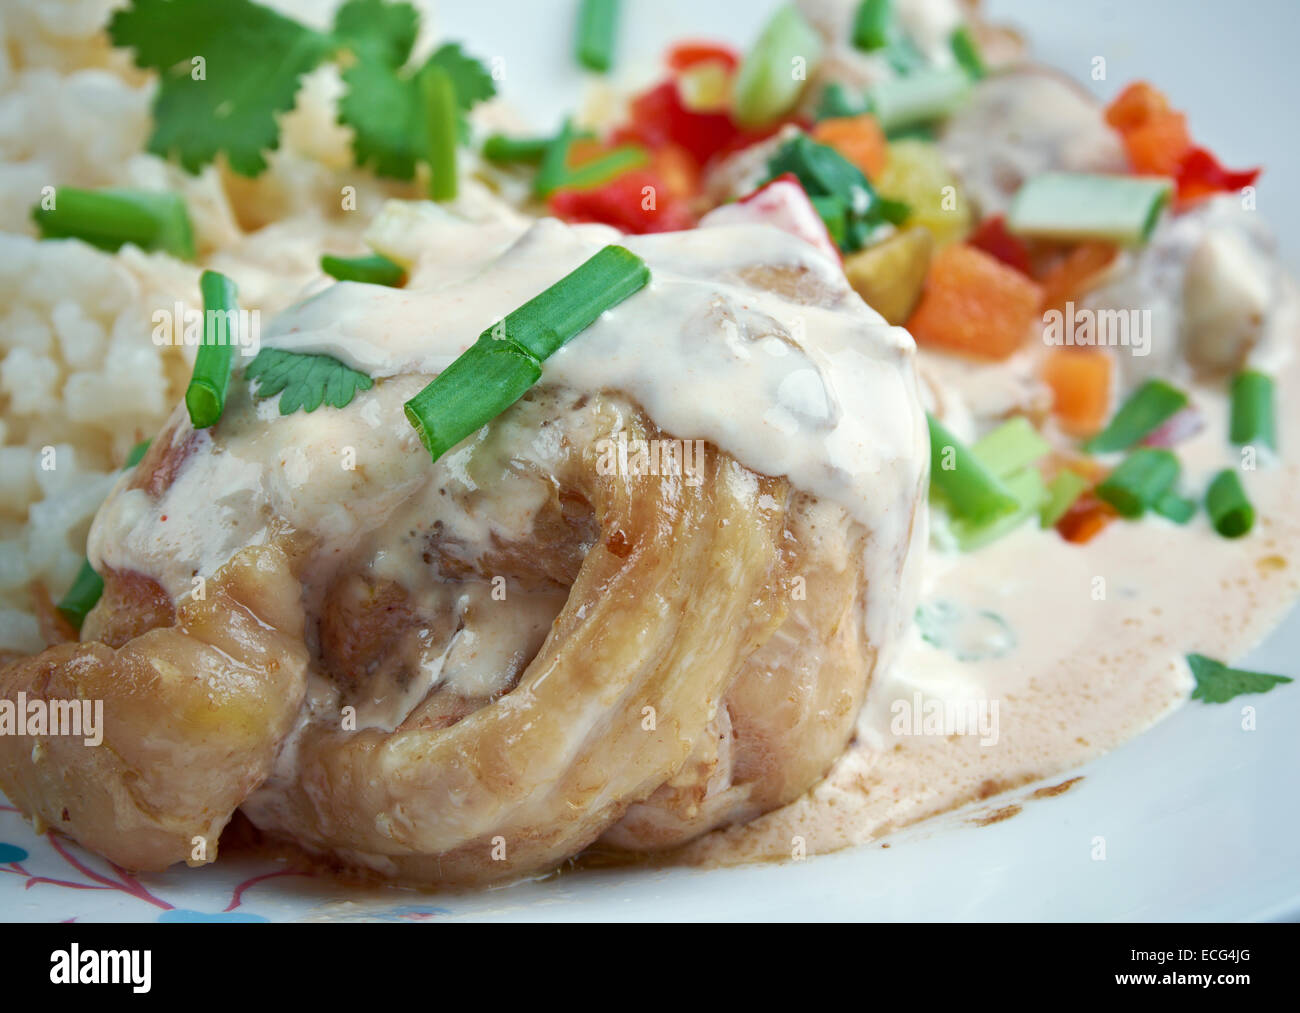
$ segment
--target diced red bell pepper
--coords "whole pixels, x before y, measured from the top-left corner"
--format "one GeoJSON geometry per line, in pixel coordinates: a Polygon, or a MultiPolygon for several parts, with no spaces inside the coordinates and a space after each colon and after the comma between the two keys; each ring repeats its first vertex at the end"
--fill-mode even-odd
{"type": "Polygon", "coordinates": [[[632,170],[601,186],[582,190],[560,190],[551,196],[550,205],[552,212],[565,221],[608,224],[628,233],[644,233],[678,231],[692,228],[695,221],[686,204],[674,194],[670,185],[653,169],[644,168],[632,170]]]}
{"type": "Polygon", "coordinates": [[[725,65],[728,70],[734,70],[739,66],[740,58],[736,50],[723,44],[700,41],[684,41],[674,46],[669,50],[666,62],[671,69],[678,73],[703,63],[716,62],[725,65]]]}
{"type": "Polygon", "coordinates": [[[737,202],[723,205],[708,213],[700,222],[700,227],[740,224],[769,224],[805,241],[836,261],[840,260],[840,253],[820,216],[794,173],[786,173],[737,202]]]}
{"type": "Polygon", "coordinates": [[[1177,179],[1179,202],[1192,203],[1218,192],[1238,191],[1255,183],[1262,170],[1258,168],[1236,172],[1224,169],[1211,152],[1204,148],[1194,147],[1186,154],[1180,167],[1177,179]]]}
{"type": "Polygon", "coordinates": [[[1020,238],[1007,231],[1004,216],[996,215],[985,219],[966,241],[970,245],[980,249],[1027,276],[1031,275],[1031,268],[1028,247],[1020,238]]]}

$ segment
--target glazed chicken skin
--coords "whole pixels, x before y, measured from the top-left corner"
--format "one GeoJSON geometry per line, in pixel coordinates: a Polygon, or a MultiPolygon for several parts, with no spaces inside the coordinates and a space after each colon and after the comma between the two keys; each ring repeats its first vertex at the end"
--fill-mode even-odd
{"type": "Polygon", "coordinates": [[[482,329],[580,263],[615,233],[600,226],[467,227],[439,219],[405,290],[336,284],[276,321],[266,341],[281,348],[332,353],[376,378],[344,408],[281,416],[237,375],[220,424],[197,433],[180,407],[142,462],[120,482],[91,529],[90,555],[106,586],[77,643],[0,669],[0,695],[103,698],[107,725],[102,750],[53,739],[18,748],[0,742],[0,786],[30,816],[134,870],[215,860],[220,830],[238,808],[259,828],[345,867],[420,885],[472,884],[544,871],[593,843],[634,851],[665,849],[792,801],[824,775],[849,742],[873,673],[911,616],[927,457],[908,335],[885,325],[849,290],[836,266],[800,241],[768,227],[723,228],[627,241],[651,267],[653,283],[549,360],[541,386],[434,464],[403,415],[403,405],[482,329]]]}

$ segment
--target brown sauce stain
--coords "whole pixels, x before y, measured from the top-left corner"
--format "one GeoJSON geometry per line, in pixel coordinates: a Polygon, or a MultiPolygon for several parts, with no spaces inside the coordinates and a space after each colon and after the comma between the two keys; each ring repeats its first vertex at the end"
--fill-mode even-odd
{"type": "Polygon", "coordinates": [[[1002,807],[988,814],[971,820],[974,825],[984,827],[1007,820],[1019,814],[1022,810],[1021,806],[1015,803],[1002,807]]]}
{"type": "Polygon", "coordinates": [[[1037,789],[1031,794],[1030,798],[1037,799],[1056,797],[1065,793],[1071,789],[1074,785],[1084,780],[1084,776],[1076,776],[1058,784],[1037,789]]]}

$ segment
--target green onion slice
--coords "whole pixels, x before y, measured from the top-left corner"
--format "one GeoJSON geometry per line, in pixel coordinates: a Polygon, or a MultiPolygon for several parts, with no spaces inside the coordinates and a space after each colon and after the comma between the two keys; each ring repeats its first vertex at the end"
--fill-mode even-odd
{"type": "Polygon", "coordinates": [[[1040,473],[1036,468],[1026,467],[1004,480],[1005,487],[1015,504],[1015,508],[1009,513],[978,524],[966,518],[956,518],[950,524],[961,551],[971,551],[991,543],[1016,529],[1040,509],[1048,494],[1040,473]]]}
{"type": "Polygon", "coordinates": [[[134,467],[141,461],[147,452],[151,444],[152,440],[143,440],[134,445],[134,446],[128,454],[123,467],[124,470],[134,467]]]}
{"type": "Polygon", "coordinates": [[[1180,463],[1173,453],[1163,448],[1138,448],[1095,488],[1097,496],[1110,504],[1123,516],[1130,519],[1140,518],[1148,509],[1152,509],[1174,485],[1180,473],[1180,463]]]}
{"type": "Polygon", "coordinates": [[[597,320],[599,316],[644,287],[651,277],[647,265],[626,248],[609,245],[574,271],[482,333],[477,342],[405,405],[406,416],[435,461],[457,444],[502,413],[523,396],[541,377],[543,361],[597,320]]]}
{"type": "Polygon", "coordinates": [[[427,118],[428,146],[426,157],[430,170],[429,195],[434,201],[443,202],[455,199],[458,191],[457,164],[457,148],[459,137],[459,109],[454,85],[450,76],[442,67],[429,63],[419,74],[419,85],[427,118]]]}
{"type": "Polygon", "coordinates": [[[349,281],[393,287],[401,287],[404,283],[406,274],[402,266],[380,254],[349,258],[327,255],[322,256],[320,264],[323,272],[339,281],[349,281]]]}
{"type": "Polygon", "coordinates": [[[972,452],[997,476],[1004,477],[1039,460],[1050,452],[1051,447],[1028,420],[1022,416],[1017,416],[986,434],[973,445],[972,452]]]}
{"type": "Polygon", "coordinates": [[[733,90],[733,115],[738,124],[745,128],[757,128],[772,123],[794,109],[806,84],[820,63],[823,47],[821,38],[794,5],[788,3],[775,13],[764,28],[753,48],[744,58],[735,78],[733,90]],[[802,59],[803,74],[796,73],[802,59]]]}
{"type": "Polygon", "coordinates": [[[953,32],[949,42],[955,59],[972,80],[979,80],[987,76],[987,68],[978,45],[967,25],[962,25],[953,32]]]}
{"type": "Polygon", "coordinates": [[[1248,533],[1253,528],[1255,512],[1235,471],[1225,468],[1217,474],[1207,489],[1205,503],[1210,520],[1216,531],[1225,538],[1238,538],[1248,533]]]}
{"type": "Polygon", "coordinates": [[[906,76],[880,81],[868,91],[869,106],[884,130],[888,133],[945,119],[961,107],[970,92],[971,80],[965,71],[958,68],[923,68],[906,76]]]}
{"type": "Polygon", "coordinates": [[[1085,443],[1084,448],[1088,453],[1095,454],[1126,450],[1151,433],[1169,418],[1186,406],[1188,400],[1185,393],[1162,380],[1154,379],[1146,382],[1129,397],[1103,431],[1085,443]]]}
{"type": "Polygon", "coordinates": [[[647,152],[642,146],[630,144],[615,148],[581,165],[568,170],[561,184],[564,189],[585,189],[599,186],[612,180],[630,170],[647,164],[650,159],[647,152]]]}
{"type": "Polygon", "coordinates": [[[1032,178],[1021,187],[1013,200],[1006,222],[1009,231],[1023,235],[1065,241],[1101,240],[1129,246],[1139,245],[1149,238],[1172,192],[1173,181],[1163,178],[1073,173],[1046,173],[1032,178]]]}
{"type": "Polygon", "coordinates": [[[487,160],[497,163],[518,163],[537,164],[541,162],[548,149],[555,139],[550,137],[534,138],[514,138],[499,133],[488,136],[483,146],[483,155],[487,160]]]}
{"type": "Polygon", "coordinates": [[[594,72],[605,73],[611,69],[616,40],[619,11],[619,0],[581,0],[578,19],[578,28],[576,46],[576,58],[581,65],[594,72]]]}
{"type": "Polygon", "coordinates": [[[1047,487],[1045,500],[1040,510],[1040,527],[1044,529],[1054,527],[1088,488],[1091,484],[1087,479],[1070,469],[1062,469],[1047,487]]]}
{"type": "Polygon", "coordinates": [[[222,414],[239,336],[237,329],[238,318],[237,289],[232,279],[208,269],[201,274],[200,283],[204,306],[203,343],[198,350],[193,373],[184,399],[192,422],[196,430],[216,425],[222,414]]]}
{"type": "Polygon", "coordinates": [[[825,87],[820,97],[815,116],[818,121],[856,116],[868,111],[865,97],[854,97],[842,83],[832,82],[825,87]]]}
{"type": "Polygon", "coordinates": [[[978,525],[1015,513],[1021,504],[1004,483],[934,417],[927,414],[931,448],[931,487],[940,494],[954,516],[978,525]]]}
{"type": "Polygon", "coordinates": [[[96,573],[87,558],[83,563],[71,587],[55,607],[64,616],[75,629],[80,630],[88,613],[102,596],[104,585],[102,578],[96,573]]]}
{"type": "Polygon", "coordinates": [[[863,51],[871,51],[883,48],[890,42],[894,21],[893,0],[863,0],[857,10],[854,21],[852,38],[854,46],[863,51]]]}
{"type": "Polygon", "coordinates": [[[1174,492],[1168,492],[1155,503],[1154,510],[1157,514],[1177,524],[1184,525],[1189,522],[1195,514],[1197,505],[1194,500],[1184,497],[1174,492]]]}
{"type": "Polygon", "coordinates": [[[1262,445],[1276,451],[1275,406],[1274,382],[1270,376],[1254,370],[1244,370],[1234,378],[1231,389],[1231,409],[1230,438],[1233,443],[1240,446],[1251,445],[1262,445]]]}
{"type": "Polygon", "coordinates": [[[90,190],[61,186],[54,191],[54,207],[47,209],[38,204],[32,208],[32,216],[44,239],[75,238],[112,253],[128,242],[146,250],[161,250],[183,260],[193,261],[197,256],[191,224],[184,200],[174,193],[123,189],[90,190]]]}

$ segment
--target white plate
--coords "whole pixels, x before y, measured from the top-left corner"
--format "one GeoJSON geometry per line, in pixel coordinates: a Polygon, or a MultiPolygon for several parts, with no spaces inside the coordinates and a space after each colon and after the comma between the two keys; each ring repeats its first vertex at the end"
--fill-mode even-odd
{"type": "MultiPolygon", "coordinates": [[[[396,891],[348,891],[326,881],[290,875],[282,864],[237,862],[132,880],[72,845],[56,851],[11,811],[0,815],[0,920],[181,920],[330,918],[441,919],[952,919],[975,920],[1098,919],[1211,920],[1300,917],[1300,683],[1223,706],[1188,705],[1140,738],[1079,771],[1086,779],[1059,797],[1027,801],[1033,786],[912,828],[880,844],[795,863],[712,871],[681,870],[581,873],[467,895],[433,897],[396,891]],[[1025,806],[1016,818],[981,827],[972,818],[1014,801],[1025,806]],[[1257,705],[1258,730],[1241,731],[1240,703],[1257,705]],[[1092,858],[1098,837],[1105,839],[1106,860],[1092,858]]],[[[1106,57],[1108,80],[1093,85],[1105,97],[1133,78],[1148,78],[1167,90],[1176,105],[1192,111],[1194,131],[1230,164],[1265,164],[1258,205],[1278,230],[1285,258],[1295,266],[1300,205],[1285,188],[1300,170],[1289,105],[1299,32],[1289,0],[1255,0],[1226,14],[1221,4],[1163,0],[1045,4],[1031,0],[992,0],[990,13],[1025,26],[1039,57],[1085,80],[1095,56],[1106,57]]],[[[574,3],[569,0],[466,0],[441,6],[442,33],[465,41],[476,55],[505,58],[504,93],[542,130],[577,102],[583,83],[569,56],[574,3]]],[[[731,0],[627,0],[620,55],[626,71],[648,80],[666,43],[684,36],[748,41],[774,3],[731,0]]],[[[1295,673],[1300,650],[1300,611],[1246,661],[1260,670],[1295,673]]]]}

